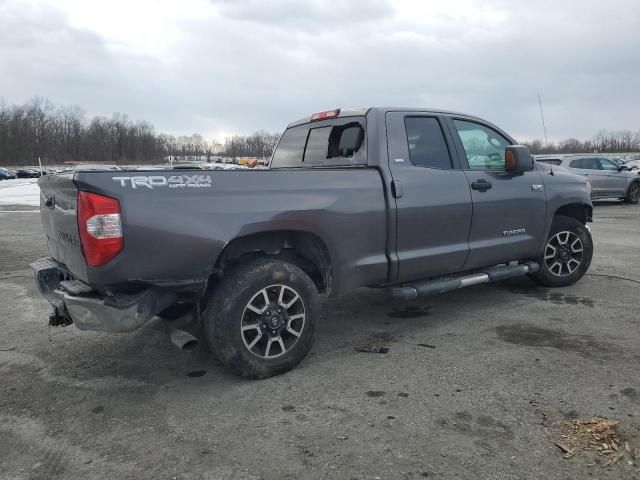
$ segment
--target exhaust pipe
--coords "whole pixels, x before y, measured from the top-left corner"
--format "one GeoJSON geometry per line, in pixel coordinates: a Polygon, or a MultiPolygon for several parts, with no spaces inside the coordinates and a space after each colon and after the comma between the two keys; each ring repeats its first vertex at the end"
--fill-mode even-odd
{"type": "Polygon", "coordinates": [[[199,340],[194,336],[188,332],[183,330],[178,329],[174,329],[170,331],[170,339],[173,344],[179,349],[186,352],[194,350],[199,344],[199,340]]]}

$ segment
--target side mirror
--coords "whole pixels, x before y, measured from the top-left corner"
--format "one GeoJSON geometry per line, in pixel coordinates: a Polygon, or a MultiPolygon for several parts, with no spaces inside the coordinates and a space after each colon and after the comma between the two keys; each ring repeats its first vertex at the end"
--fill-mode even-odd
{"type": "Polygon", "coordinates": [[[528,148],[523,145],[513,145],[505,147],[505,171],[512,173],[521,173],[534,169],[534,160],[528,148]]]}
{"type": "Polygon", "coordinates": [[[619,167],[618,165],[618,171],[629,171],[629,168],[628,167],[624,165],[620,165],[619,167]]]}

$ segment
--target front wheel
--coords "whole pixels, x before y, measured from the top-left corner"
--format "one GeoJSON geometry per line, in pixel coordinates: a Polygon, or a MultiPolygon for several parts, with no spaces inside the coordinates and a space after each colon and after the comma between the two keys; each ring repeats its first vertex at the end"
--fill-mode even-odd
{"type": "Polygon", "coordinates": [[[538,260],[541,270],[529,276],[542,285],[552,287],[559,287],[571,285],[578,281],[588,270],[593,254],[593,242],[590,232],[584,224],[571,217],[558,216],[554,219],[542,257],[538,260]]]}
{"type": "Polygon", "coordinates": [[[626,194],[624,198],[624,202],[630,204],[637,204],[640,200],[640,182],[634,181],[629,187],[626,194]]]}
{"type": "Polygon", "coordinates": [[[293,368],[307,355],[313,343],[319,314],[319,301],[317,289],[308,275],[295,265],[278,260],[261,258],[237,267],[223,280],[214,293],[205,313],[205,328],[207,339],[220,360],[237,374],[249,378],[266,378],[283,373],[293,368]]]}

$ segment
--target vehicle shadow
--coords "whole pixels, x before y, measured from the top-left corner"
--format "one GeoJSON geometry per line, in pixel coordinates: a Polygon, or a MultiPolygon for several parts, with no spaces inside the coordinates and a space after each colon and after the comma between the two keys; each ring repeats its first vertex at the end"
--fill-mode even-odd
{"type": "Polygon", "coordinates": [[[593,203],[594,207],[602,208],[613,207],[627,206],[629,204],[625,204],[623,201],[612,199],[614,200],[594,200],[593,203]]]}
{"type": "MultiPolygon", "coordinates": [[[[491,285],[481,285],[439,295],[420,298],[412,301],[397,301],[386,290],[360,289],[348,295],[324,300],[315,346],[299,368],[314,368],[315,362],[326,363],[337,353],[348,355],[355,354],[355,347],[364,344],[377,344],[389,346],[399,343],[431,344],[429,330],[447,324],[454,325],[477,317],[499,301],[505,309],[507,303],[521,301],[524,297],[512,294],[505,299],[504,291],[535,291],[538,287],[527,278],[491,285]]],[[[190,352],[179,351],[171,342],[161,319],[155,319],[132,334],[114,334],[75,331],[73,326],[68,327],[54,340],[64,351],[64,362],[57,361],[50,344],[46,346],[47,352],[42,352],[54,377],[72,375],[80,382],[92,382],[107,378],[120,378],[158,388],[168,384],[181,385],[193,382],[201,386],[231,387],[247,382],[232,373],[217,360],[209,348],[205,339],[201,337],[199,346],[190,352]]]]}

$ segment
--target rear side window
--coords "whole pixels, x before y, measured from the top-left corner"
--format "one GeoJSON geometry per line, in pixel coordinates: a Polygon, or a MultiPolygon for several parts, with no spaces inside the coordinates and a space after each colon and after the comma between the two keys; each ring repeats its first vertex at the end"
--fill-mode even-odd
{"type": "Polygon", "coordinates": [[[595,158],[583,158],[581,159],[572,160],[569,166],[572,168],[597,170],[601,169],[598,160],[595,158]]]}
{"type": "Polygon", "coordinates": [[[436,118],[422,117],[406,117],[405,123],[410,160],[413,165],[418,166],[442,169],[451,169],[452,165],[450,156],[440,124],[436,118]]]}
{"type": "Polygon", "coordinates": [[[275,151],[270,168],[346,166],[365,163],[355,158],[360,151],[364,141],[364,130],[359,122],[349,122],[341,125],[332,125],[315,127],[311,124],[294,127],[287,130],[282,137],[275,151]]]}

